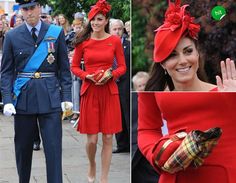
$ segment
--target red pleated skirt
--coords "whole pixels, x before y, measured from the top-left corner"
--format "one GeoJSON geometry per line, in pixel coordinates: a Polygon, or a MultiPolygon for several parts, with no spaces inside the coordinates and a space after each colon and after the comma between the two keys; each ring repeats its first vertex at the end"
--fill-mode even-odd
{"type": "Polygon", "coordinates": [[[78,126],[77,130],[81,133],[88,134],[96,134],[100,132],[104,134],[112,134],[120,132],[122,130],[121,111],[120,107],[119,94],[111,94],[109,87],[107,84],[100,86],[96,86],[98,85],[91,84],[88,88],[86,92],[81,96],[80,113],[80,117],[78,126]]]}

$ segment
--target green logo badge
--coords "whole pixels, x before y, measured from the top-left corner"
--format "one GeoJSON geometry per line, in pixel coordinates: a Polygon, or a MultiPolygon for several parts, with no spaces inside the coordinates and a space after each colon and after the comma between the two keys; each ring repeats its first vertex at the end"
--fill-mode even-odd
{"type": "Polygon", "coordinates": [[[220,6],[216,6],[212,9],[211,14],[213,18],[214,19],[218,21],[219,21],[226,15],[226,11],[224,7],[220,6]]]}

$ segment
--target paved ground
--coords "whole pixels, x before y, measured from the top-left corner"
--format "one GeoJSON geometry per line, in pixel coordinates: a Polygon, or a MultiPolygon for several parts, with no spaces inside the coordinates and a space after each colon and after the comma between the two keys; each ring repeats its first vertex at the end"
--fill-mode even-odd
{"type": "MultiPolygon", "coordinates": [[[[85,136],[78,134],[72,126],[68,121],[63,121],[63,177],[64,183],[86,183],[87,181],[86,177],[87,173],[87,159],[85,151],[85,136]]],[[[0,183],[18,183],[18,179],[16,170],[13,139],[14,130],[13,129],[13,119],[0,115],[0,183]]],[[[127,152],[123,154],[113,154],[109,177],[109,183],[130,183],[130,156],[127,152]]],[[[34,152],[33,157],[33,161],[31,177],[31,183],[46,183],[46,175],[45,160],[42,148],[40,151],[34,152]]],[[[97,159],[97,168],[98,170],[97,175],[100,175],[100,162],[101,140],[101,136],[100,135],[96,161],[97,159]]],[[[99,181],[96,179],[96,183],[99,181]]]]}

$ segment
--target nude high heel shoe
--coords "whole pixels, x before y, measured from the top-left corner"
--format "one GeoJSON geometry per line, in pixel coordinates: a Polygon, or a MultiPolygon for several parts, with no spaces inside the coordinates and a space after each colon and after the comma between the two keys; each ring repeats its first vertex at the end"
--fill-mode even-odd
{"type": "Polygon", "coordinates": [[[95,183],[95,177],[89,177],[88,175],[87,180],[88,178],[88,183],[95,183]]]}

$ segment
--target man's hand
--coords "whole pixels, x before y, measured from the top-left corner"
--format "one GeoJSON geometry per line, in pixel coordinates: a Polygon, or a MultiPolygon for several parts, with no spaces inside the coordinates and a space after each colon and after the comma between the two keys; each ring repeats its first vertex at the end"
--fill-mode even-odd
{"type": "Polygon", "coordinates": [[[61,103],[61,107],[63,112],[66,111],[72,110],[73,106],[73,103],[71,102],[66,101],[61,103]]]}
{"type": "Polygon", "coordinates": [[[3,110],[3,114],[6,116],[11,116],[17,113],[16,112],[14,105],[10,103],[7,104],[5,104],[3,110]]]}

